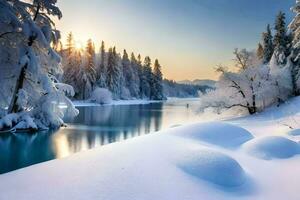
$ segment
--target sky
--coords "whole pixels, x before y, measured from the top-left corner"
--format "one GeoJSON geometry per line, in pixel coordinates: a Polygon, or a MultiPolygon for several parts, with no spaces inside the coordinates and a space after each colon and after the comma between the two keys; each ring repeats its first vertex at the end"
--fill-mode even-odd
{"type": "Polygon", "coordinates": [[[235,48],[255,49],[267,24],[274,25],[275,17],[280,10],[286,13],[288,24],[294,15],[289,9],[296,0],[83,0],[58,0],[58,4],[63,14],[63,18],[57,22],[57,27],[62,33],[62,41],[66,41],[66,35],[72,31],[78,46],[84,46],[87,39],[92,38],[97,48],[99,48],[101,41],[105,41],[106,47],[115,46],[120,53],[124,50],[145,56],[149,56],[153,59],[158,59],[163,68],[164,77],[175,80],[196,79],[216,79],[218,75],[214,70],[217,64],[232,65],[232,53],[235,48]]]}

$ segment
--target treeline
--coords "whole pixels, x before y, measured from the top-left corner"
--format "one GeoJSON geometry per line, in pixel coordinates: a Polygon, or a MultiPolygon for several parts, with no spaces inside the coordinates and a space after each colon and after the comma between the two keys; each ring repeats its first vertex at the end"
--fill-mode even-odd
{"type": "Polygon", "coordinates": [[[85,49],[76,49],[75,47],[73,34],[69,32],[65,46],[65,47],[60,46],[55,49],[60,52],[63,62],[63,82],[72,85],[75,91],[75,99],[85,100],[89,98],[95,88],[106,88],[113,93],[113,99],[140,99],[161,100],[165,98],[163,94],[163,75],[161,71],[161,66],[156,58],[153,65],[150,57],[146,56],[143,61],[141,55],[136,56],[132,52],[130,57],[125,49],[122,54],[117,52],[116,47],[111,47],[107,49],[103,40],[98,54],[95,51],[95,46],[92,40],[88,39],[85,49]]]}
{"type": "Polygon", "coordinates": [[[247,110],[251,114],[258,112],[271,105],[275,104],[279,105],[289,99],[290,97],[300,95],[300,31],[299,27],[300,21],[300,3],[298,0],[296,4],[291,10],[297,14],[292,21],[287,27],[285,15],[282,11],[277,16],[273,27],[267,25],[266,31],[262,33],[262,40],[258,45],[256,52],[243,49],[235,49],[234,54],[235,66],[239,69],[236,71],[231,71],[225,66],[218,66],[216,71],[221,74],[216,86],[216,90],[210,92],[201,99],[201,109],[214,108],[218,113],[224,109],[229,109],[237,107],[247,110]]]}
{"type": "Polygon", "coordinates": [[[199,97],[200,94],[204,94],[208,91],[211,90],[215,89],[214,88],[204,85],[195,85],[178,83],[172,80],[164,79],[163,81],[164,95],[168,97],[177,97],[181,98],[192,97],[199,97]]]}

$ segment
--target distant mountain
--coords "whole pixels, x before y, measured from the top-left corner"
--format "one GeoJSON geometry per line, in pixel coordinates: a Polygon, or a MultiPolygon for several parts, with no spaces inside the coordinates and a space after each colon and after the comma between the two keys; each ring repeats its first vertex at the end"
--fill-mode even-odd
{"type": "Polygon", "coordinates": [[[176,83],[184,84],[193,85],[206,86],[213,87],[214,89],[216,81],[207,79],[203,79],[203,80],[200,79],[196,79],[192,81],[190,80],[185,80],[179,81],[176,83]]]}

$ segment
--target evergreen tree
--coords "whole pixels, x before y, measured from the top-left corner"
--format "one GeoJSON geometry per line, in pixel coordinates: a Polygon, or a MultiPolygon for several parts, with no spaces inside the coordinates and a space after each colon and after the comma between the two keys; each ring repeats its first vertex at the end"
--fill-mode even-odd
{"type": "Polygon", "coordinates": [[[144,98],[148,98],[148,100],[151,96],[151,85],[153,77],[152,75],[151,60],[149,56],[146,56],[144,62],[142,74],[141,81],[142,92],[141,92],[144,98]]]}
{"type": "Polygon", "coordinates": [[[153,72],[153,76],[151,88],[151,99],[156,100],[162,100],[164,98],[163,93],[163,87],[162,83],[163,79],[162,77],[161,66],[156,58],[154,65],[153,72]]]}
{"type": "Polygon", "coordinates": [[[131,91],[132,97],[139,98],[140,96],[139,90],[140,84],[139,71],[140,71],[139,67],[140,69],[137,59],[135,57],[134,53],[131,53],[130,66],[131,64],[132,71],[133,73],[131,87],[131,91]]]}
{"type": "Polygon", "coordinates": [[[264,51],[263,47],[261,43],[259,43],[258,46],[256,53],[257,56],[259,60],[263,60],[264,55],[264,51]]]}
{"type": "Polygon", "coordinates": [[[67,37],[66,46],[66,56],[70,64],[70,61],[72,54],[73,53],[75,48],[74,39],[72,32],[70,32],[67,37]]]}
{"type": "Polygon", "coordinates": [[[120,70],[118,64],[117,55],[115,47],[113,48],[114,49],[110,48],[108,54],[107,72],[107,76],[106,83],[108,88],[113,94],[115,99],[120,97],[119,96],[120,90],[119,91],[120,85],[120,70]]]}
{"type": "Polygon", "coordinates": [[[295,5],[293,6],[291,10],[296,14],[294,18],[291,23],[290,22],[289,28],[291,32],[290,37],[291,41],[292,51],[291,61],[293,65],[292,68],[292,78],[293,82],[294,92],[295,95],[299,95],[300,93],[300,83],[299,85],[300,70],[300,28],[299,30],[300,24],[300,1],[298,0],[297,0],[295,5]]]}
{"type": "Polygon", "coordinates": [[[86,75],[86,87],[84,97],[87,98],[89,97],[95,86],[96,80],[95,61],[95,48],[93,43],[91,39],[90,38],[87,42],[86,51],[86,62],[84,68],[86,75]]]}
{"type": "Polygon", "coordinates": [[[275,34],[273,44],[274,42],[274,54],[276,58],[277,64],[281,64],[282,65],[286,63],[286,59],[290,51],[288,47],[289,38],[287,35],[286,24],[285,19],[285,15],[284,13],[280,11],[276,18],[275,25],[275,34]]]}
{"type": "Polygon", "coordinates": [[[122,67],[123,73],[125,84],[125,86],[129,89],[130,89],[132,82],[131,83],[133,76],[132,78],[133,74],[131,67],[129,57],[126,50],[124,49],[123,53],[122,62],[122,67]]]}
{"type": "Polygon", "coordinates": [[[104,41],[102,41],[100,49],[100,61],[99,65],[97,69],[97,82],[99,87],[104,88],[106,87],[106,76],[107,72],[106,65],[106,57],[105,46],[104,41]]]}
{"type": "Polygon", "coordinates": [[[263,40],[263,62],[264,64],[269,63],[272,57],[274,50],[273,40],[272,31],[271,33],[270,25],[267,25],[267,31],[262,34],[263,40]]]}

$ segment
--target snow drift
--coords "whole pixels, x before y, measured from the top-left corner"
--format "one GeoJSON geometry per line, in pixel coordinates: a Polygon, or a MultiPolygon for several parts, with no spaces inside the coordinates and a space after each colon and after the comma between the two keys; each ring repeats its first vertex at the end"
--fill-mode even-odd
{"type": "Polygon", "coordinates": [[[263,137],[252,140],[248,142],[243,146],[246,152],[256,157],[263,159],[268,160],[276,158],[280,159],[289,158],[295,155],[300,153],[300,145],[295,142],[284,137],[278,136],[266,136],[268,137],[263,137]]]}
{"type": "Polygon", "coordinates": [[[226,187],[234,187],[242,185],[246,180],[246,176],[244,171],[237,161],[230,157],[224,154],[214,150],[208,149],[198,149],[200,150],[195,150],[187,152],[187,153],[179,163],[178,166],[186,172],[190,174],[199,178],[218,185],[226,187]]]}
{"type": "Polygon", "coordinates": [[[294,129],[290,131],[289,130],[288,135],[295,136],[299,136],[300,134],[300,129],[294,129]]]}
{"type": "Polygon", "coordinates": [[[184,134],[180,134],[180,136],[184,136],[185,137],[203,141],[207,143],[213,144],[219,146],[227,148],[235,148],[253,138],[252,134],[246,130],[240,127],[226,123],[220,122],[209,122],[205,123],[202,123],[193,125],[190,130],[190,131],[184,134]]]}

